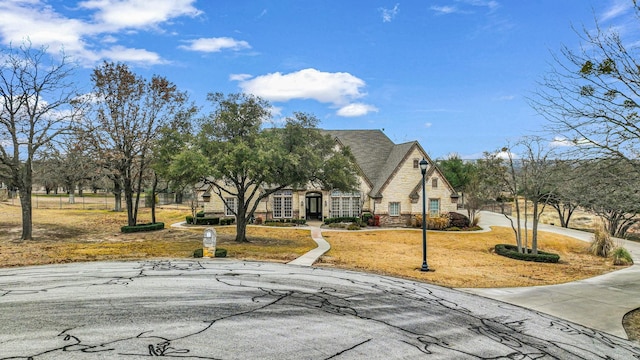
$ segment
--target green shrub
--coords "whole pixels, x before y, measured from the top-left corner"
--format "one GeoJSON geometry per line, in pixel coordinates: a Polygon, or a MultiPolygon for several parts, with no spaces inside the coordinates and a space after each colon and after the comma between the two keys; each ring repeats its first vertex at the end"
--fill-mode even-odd
{"type": "MultiPolygon", "coordinates": [[[[216,248],[214,256],[217,258],[222,258],[227,256],[227,250],[223,248],[216,248]]],[[[201,248],[197,248],[199,249],[194,250],[193,257],[196,258],[202,258],[203,256],[203,249],[201,248]]]]}
{"type": "Polygon", "coordinates": [[[324,224],[329,225],[329,224],[338,223],[359,223],[359,218],[357,217],[337,217],[333,218],[327,218],[324,220],[324,224]]]}
{"type": "Polygon", "coordinates": [[[202,209],[202,211],[200,211],[196,213],[196,217],[205,217],[205,213],[202,209]]]}
{"type": "Polygon", "coordinates": [[[369,220],[369,219],[373,219],[373,214],[369,213],[363,213],[361,218],[363,223],[368,224],[369,220]]]}
{"type": "Polygon", "coordinates": [[[305,225],[306,223],[306,219],[269,219],[264,222],[264,224],[268,226],[281,227],[290,227],[298,225],[305,225]]]}
{"type": "Polygon", "coordinates": [[[624,266],[633,264],[633,260],[630,253],[624,248],[622,247],[616,247],[612,252],[611,254],[613,259],[613,264],[616,265],[624,265],[624,266]]]}
{"type": "Polygon", "coordinates": [[[293,227],[296,225],[292,223],[288,223],[277,221],[267,221],[263,224],[266,226],[277,227],[293,227]]]}
{"type": "Polygon", "coordinates": [[[160,222],[155,222],[157,223],[138,224],[133,226],[123,226],[121,227],[121,231],[122,233],[126,233],[143,232],[159,230],[164,229],[164,223],[160,222]]]}
{"type": "Polygon", "coordinates": [[[495,246],[495,250],[497,254],[518,260],[538,262],[551,263],[557,263],[560,259],[559,255],[556,254],[539,251],[537,255],[532,254],[530,249],[527,249],[527,253],[521,253],[517,251],[517,246],[513,245],[503,244],[499,244],[495,246]]]}
{"type": "Polygon", "coordinates": [[[600,227],[594,231],[594,238],[589,248],[589,252],[594,255],[604,257],[608,257],[615,246],[613,241],[610,236],[610,235],[604,228],[600,227]]]}
{"type": "Polygon", "coordinates": [[[201,218],[196,218],[196,225],[219,225],[220,221],[220,218],[215,217],[211,218],[207,217],[203,217],[201,218]]]}
{"type": "Polygon", "coordinates": [[[353,223],[353,224],[348,225],[347,230],[359,230],[362,228],[357,224],[353,223]]]}
{"type": "Polygon", "coordinates": [[[227,256],[227,250],[223,248],[216,248],[214,257],[215,256],[217,258],[223,258],[227,256]]]}
{"type": "MultiPolygon", "coordinates": [[[[195,217],[195,225],[229,225],[235,223],[235,218],[229,218],[209,217],[195,217]]],[[[193,224],[193,216],[186,216],[186,222],[189,224],[193,224]]]]}
{"type": "Polygon", "coordinates": [[[235,218],[221,218],[223,219],[219,219],[219,224],[222,225],[230,225],[235,223],[235,218]]]}

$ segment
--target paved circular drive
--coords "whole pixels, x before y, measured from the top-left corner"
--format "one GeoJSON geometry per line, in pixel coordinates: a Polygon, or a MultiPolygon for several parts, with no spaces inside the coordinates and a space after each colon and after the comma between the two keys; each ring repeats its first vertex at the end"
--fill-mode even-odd
{"type": "Polygon", "coordinates": [[[640,348],[625,340],[529,310],[449,289],[400,279],[353,272],[267,263],[207,260],[196,261],[103,262],[7,269],[0,270],[0,359],[138,359],[154,356],[194,359],[381,359],[399,358],[460,359],[628,359],[640,357],[640,348]]]}

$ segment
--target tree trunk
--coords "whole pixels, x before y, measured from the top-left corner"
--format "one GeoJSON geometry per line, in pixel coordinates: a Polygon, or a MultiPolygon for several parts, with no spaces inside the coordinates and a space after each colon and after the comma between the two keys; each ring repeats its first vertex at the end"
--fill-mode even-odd
{"type": "Polygon", "coordinates": [[[17,183],[20,196],[22,219],[22,233],[21,240],[33,240],[32,225],[32,164],[30,158],[20,167],[20,170],[17,183]]]}
{"type": "Polygon", "coordinates": [[[533,214],[532,235],[532,240],[531,244],[532,254],[536,255],[538,254],[537,245],[538,226],[539,220],[539,213],[538,211],[539,205],[537,201],[533,201],[533,214]]]}
{"type": "Polygon", "coordinates": [[[114,181],[114,190],[113,190],[115,201],[114,211],[119,212],[123,211],[122,210],[122,189],[119,181],[115,180],[114,181]]]}
{"type": "Polygon", "coordinates": [[[20,197],[22,218],[22,233],[21,240],[33,240],[32,227],[32,210],[31,196],[32,194],[30,181],[28,184],[24,184],[19,188],[20,193],[20,197]]]}
{"type": "Polygon", "coordinates": [[[70,183],[68,187],[69,190],[68,193],[69,194],[68,201],[69,204],[75,204],[75,185],[72,183],[70,183]]]}
{"type": "Polygon", "coordinates": [[[238,196],[238,205],[236,217],[236,225],[237,223],[236,230],[237,233],[235,242],[243,242],[241,243],[248,242],[246,237],[247,219],[246,215],[248,204],[246,204],[244,200],[244,196],[238,196]]]}
{"type": "Polygon", "coordinates": [[[133,198],[134,192],[132,186],[131,179],[124,179],[124,191],[126,207],[127,215],[127,222],[128,226],[136,226],[136,220],[134,210],[134,203],[133,198]]]}
{"type": "Polygon", "coordinates": [[[238,216],[237,215],[236,224],[236,231],[237,233],[235,241],[237,242],[244,243],[248,242],[247,238],[246,237],[246,233],[247,223],[246,218],[238,216]]]}
{"type": "Polygon", "coordinates": [[[523,253],[521,233],[522,235],[521,226],[521,216],[520,205],[517,194],[515,196],[516,220],[517,224],[516,225],[517,229],[515,228],[514,228],[516,239],[517,248],[518,252],[523,253]]]}
{"type": "Polygon", "coordinates": [[[158,177],[156,173],[154,171],[153,183],[152,181],[151,197],[150,201],[151,213],[151,221],[152,223],[156,223],[156,202],[155,200],[158,182],[158,177]]]}

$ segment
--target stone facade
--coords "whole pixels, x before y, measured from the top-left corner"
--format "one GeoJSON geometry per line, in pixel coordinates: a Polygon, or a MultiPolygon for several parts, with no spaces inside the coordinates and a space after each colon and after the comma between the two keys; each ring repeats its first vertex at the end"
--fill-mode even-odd
{"type": "MultiPolygon", "coordinates": [[[[450,185],[419,144],[415,142],[395,145],[383,133],[377,130],[357,130],[353,131],[328,131],[336,140],[337,146],[349,146],[353,153],[360,171],[359,182],[360,188],[352,193],[343,193],[335,191],[310,187],[306,189],[287,189],[260,202],[254,215],[265,220],[273,218],[319,220],[331,217],[361,216],[364,211],[380,217],[380,224],[386,226],[404,226],[411,223],[412,216],[422,213],[422,177],[419,163],[424,157],[429,163],[425,179],[427,211],[435,215],[457,210],[457,196],[450,185]]],[[[225,205],[219,197],[212,194],[209,202],[203,204],[205,212],[219,216],[225,216],[225,205]]],[[[204,188],[200,196],[210,190],[204,188]]]]}

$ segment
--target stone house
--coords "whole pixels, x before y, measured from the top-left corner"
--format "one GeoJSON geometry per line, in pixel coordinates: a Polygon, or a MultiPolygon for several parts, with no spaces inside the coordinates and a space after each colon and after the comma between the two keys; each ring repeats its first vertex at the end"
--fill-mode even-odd
{"type": "MultiPolygon", "coordinates": [[[[380,224],[387,226],[399,226],[408,224],[413,216],[422,213],[422,177],[419,163],[424,157],[429,163],[426,174],[427,210],[431,216],[457,210],[458,195],[417,141],[395,144],[381,130],[322,130],[336,139],[336,146],[350,148],[355,158],[360,187],[355,192],[342,192],[337,190],[309,187],[302,189],[285,189],[271,196],[260,203],[254,216],[264,219],[296,219],[319,220],[336,217],[358,217],[367,212],[380,217],[380,224]]],[[[224,202],[216,196],[211,196],[207,189],[203,189],[200,196],[204,196],[204,211],[219,216],[233,216],[233,211],[237,206],[237,199],[227,197],[224,202]]]]}

